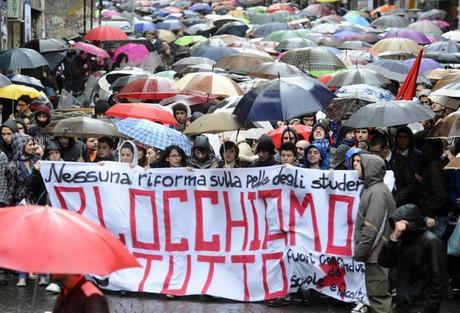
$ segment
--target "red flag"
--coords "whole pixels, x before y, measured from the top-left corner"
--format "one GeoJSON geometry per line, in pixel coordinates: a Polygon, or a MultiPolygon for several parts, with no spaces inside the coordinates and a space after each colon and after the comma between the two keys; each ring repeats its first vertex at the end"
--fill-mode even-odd
{"type": "Polygon", "coordinates": [[[415,93],[417,83],[417,79],[422,58],[423,53],[423,49],[422,48],[419,52],[417,57],[405,79],[402,86],[400,88],[396,97],[397,100],[412,100],[415,93]]]}

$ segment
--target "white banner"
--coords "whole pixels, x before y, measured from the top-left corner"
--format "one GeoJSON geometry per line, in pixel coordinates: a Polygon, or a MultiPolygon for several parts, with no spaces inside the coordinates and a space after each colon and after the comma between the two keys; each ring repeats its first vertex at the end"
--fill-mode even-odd
{"type": "Polygon", "coordinates": [[[85,163],[43,162],[41,171],[53,206],[75,211],[104,226],[120,239],[137,258],[143,267],[123,270],[112,274],[106,282],[107,289],[160,293],[179,295],[203,294],[243,301],[260,301],[284,296],[301,288],[311,288],[343,301],[367,301],[364,279],[364,264],[352,260],[354,223],[359,203],[359,194],[362,184],[353,171],[323,171],[280,166],[250,169],[214,170],[159,169],[145,170],[139,167],[131,168],[125,163],[107,162],[103,165],[85,163]]]}

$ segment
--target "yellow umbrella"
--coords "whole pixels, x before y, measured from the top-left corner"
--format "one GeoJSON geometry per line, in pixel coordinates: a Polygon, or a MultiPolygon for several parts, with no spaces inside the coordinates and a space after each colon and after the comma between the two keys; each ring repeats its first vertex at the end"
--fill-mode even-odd
{"type": "Polygon", "coordinates": [[[422,47],[420,46],[413,40],[405,38],[386,38],[388,39],[383,39],[376,43],[371,49],[373,51],[379,54],[383,53],[396,52],[401,52],[414,55],[418,54],[418,53],[422,47]]]}
{"type": "Polygon", "coordinates": [[[239,86],[234,82],[230,79],[222,75],[211,72],[198,72],[196,73],[190,73],[186,75],[175,83],[171,88],[175,90],[182,91],[193,91],[202,92],[208,94],[227,96],[238,96],[243,95],[243,92],[239,86]]]}
{"type": "Polygon", "coordinates": [[[21,96],[23,95],[27,95],[31,97],[32,98],[36,98],[41,96],[42,95],[40,92],[33,88],[22,85],[18,85],[13,84],[0,88],[0,98],[5,98],[9,99],[16,100],[21,96]]]}
{"type": "Polygon", "coordinates": [[[157,29],[158,35],[158,37],[163,41],[165,41],[169,43],[174,42],[176,39],[176,37],[173,32],[169,31],[170,30],[159,29],[158,31],[157,29]]]}

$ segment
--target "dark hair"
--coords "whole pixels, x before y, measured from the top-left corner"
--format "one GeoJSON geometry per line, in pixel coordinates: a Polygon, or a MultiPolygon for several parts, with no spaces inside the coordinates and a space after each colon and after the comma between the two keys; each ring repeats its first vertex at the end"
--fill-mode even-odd
{"type": "MultiPolygon", "coordinates": [[[[295,142],[299,141],[299,136],[296,130],[292,127],[287,127],[283,130],[281,138],[282,143],[284,139],[284,134],[287,132],[289,132],[293,134],[294,136],[295,142]]],[[[291,138],[290,134],[289,137],[291,138]]]]}
{"type": "Polygon", "coordinates": [[[187,107],[184,103],[178,102],[180,103],[176,103],[172,108],[174,115],[178,110],[180,111],[184,111],[187,115],[188,109],[187,111],[187,107]]]}
{"type": "Polygon", "coordinates": [[[227,150],[234,149],[236,153],[236,159],[238,159],[239,153],[239,149],[237,145],[232,141],[225,141],[225,143],[221,145],[220,150],[219,148],[219,153],[222,159],[224,159],[224,147],[226,151],[227,150]]]}
{"type": "Polygon", "coordinates": [[[17,99],[18,102],[21,101],[25,102],[27,105],[30,105],[32,101],[31,97],[28,95],[22,95],[17,99]]]}
{"type": "Polygon", "coordinates": [[[128,58],[127,54],[124,53],[120,53],[116,58],[116,62],[114,62],[120,64],[125,57],[127,62],[128,60],[128,58]]]}
{"type": "Polygon", "coordinates": [[[163,168],[167,168],[171,167],[167,159],[173,150],[176,150],[181,156],[181,166],[186,168],[187,164],[187,157],[183,149],[176,145],[171,145],[166,148],[163,152],[160,159],[159,163],[159,167],[163,168]]]}
{"type": "Polygon", "coordinates": [[[178,72],[174,74],[173,78],[176,79],[180,79],[185,75],[183,74],[178,72]]]}
{"type": "Polygon", "coordinates": [[[290,142],[284,142],[280,147],[279,149],[280,153],[284,150],[285,151],[289,151],[293,152],[294,156],[297,157],[297,150],[296,145],[290,142]]]}
{"type": "Polygon", "coordinates": [[[110,137],[105,136],[107,137],[102,137],[98,139],[98,144],[105,143],[106,143],[113,149],[115,145],[114,139],[110,137]]]}
{"type": "MultiPolygon", "coordinates": [[[[128,142],[124,142],[121,146],[120,148],[120,152],[123,148],[124,149],[128,148],[134,156],[134,149],[133,145],[128,142]]],[[[136,161],[137,163],[137,160],[136,161]]]]}
{"type": "Polygon", "coordinates": [[[377,146],[381,148],[382,149],[389,146],[388,140],[386,136],[382,134],[376,134],[371,140],[369,145],[372,146],[377,146]]]}

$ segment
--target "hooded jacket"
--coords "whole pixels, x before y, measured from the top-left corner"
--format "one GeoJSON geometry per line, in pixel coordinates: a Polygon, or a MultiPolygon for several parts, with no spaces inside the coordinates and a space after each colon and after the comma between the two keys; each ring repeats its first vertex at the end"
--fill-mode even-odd
{"type": "Polygon", "coordinates": [[[67,147],[62,147],[61,145],[61,158],[65,161],[76,162],[80,160],[83,160],[83,158],[86,154],[86,145],[82,142],[73,138],[70,138],[69,143],[67,147]]]}
{"type": "Polygon", "coordinates": [[[355,229],[355,242],[354,259],[368,263],[377,263],[377,258],[385,239],[389,237],[391,229],[388,218],[396,209],[395,201],[390,191],[383,181],[386,171],[385,164],[382,158],[373,155],[361,154],[361,163],[364,186],[361,192],[357,218],[355,229]]]}
{"type": "Polygon", "coordinates": [[[36,117],[36,124],[32,126],[27,130],[27,134],[34,138],[35,143],[41,145],[43,148],[45,145],[47,140],[52,139],[52,136],[44,134],[43,130],[51,121],[51,114],[50,110],[47,106],[42,104],[37,109],[34,114],[35,114],[35,118],[39,113],[43,113],[47,116],[47,120],[44,122],[40,122],[36,117]]]}
{"type": "Polygon", "coordinates": [[[252,162],[249,167],[263,167],[277,165],[278,161],[274,158],[275,150],[275,146],[272,139],[268,136],[268,135],[264,134],[259,138],[256,148],[256,153],[259,153],[261,151],[267,151],[271,154],[269,159],[265,161],[261,161],[260,159],[257,159],[252,162]]]}
{"type": "Polygon", "coordinates": [[[415,205],[409,204],[398,208],[390,217],[390,223],[393,229],[395,223],[405,219],[408,223],[407,227],[398,241],[394,241],[390,240],[384,243],[378,258],[379,264],[385,267],[392,267],[396,266],[398,275],[397,282],[396,309],[400,312],[408,311],[407,308],[413,308],[416,306],[423,307],[423,312],[430,313],[437,313],[443,298],[447,292],[448,281],[447,266],[447,260],[444,246],[440,239],[431,232],[427,230],[426,224],[419,210],[415,205]]]}
{"type": "MultiPolygon", "coordinates": [[[[0,147],[1,149],[6,155],[10,161],[13,159],[14,152],[11,144],[7,144],[4,142],[2,137],[0,135],[0,147]]],[[[0,130],[5,127],[9,128],[13,133],[17,133],[18,131],[17,124],[16,126],[16,121],[11,119],[9,119],[3,123],[0,128],[0,130]]]]}
{"type": "Polygon", "coordinates": [[[120,145],[118,151],[118,161],[121,162],[121,152],[122,148],[125,143],[131,145],[134,152],[133,155],[133,164],[138,165],[138,151],[137,147],[134,142],[129,140],[124,140],[120,145]]]}
{"type": "Polygon", "coordinates": [[[190,160],[190,164],[193,168],[206,169],[210,168],[217,165],[217,160],[211,148],[211,146],[207,137],[203,135],[198,135],[195,139],[194,143],[192,147],[192,155],[190,160]],[[196,157],[195,154],[195,150],[199,148],[205,150],[207,154],[207,156],[204,162],[199,161],[196,157]]]}

